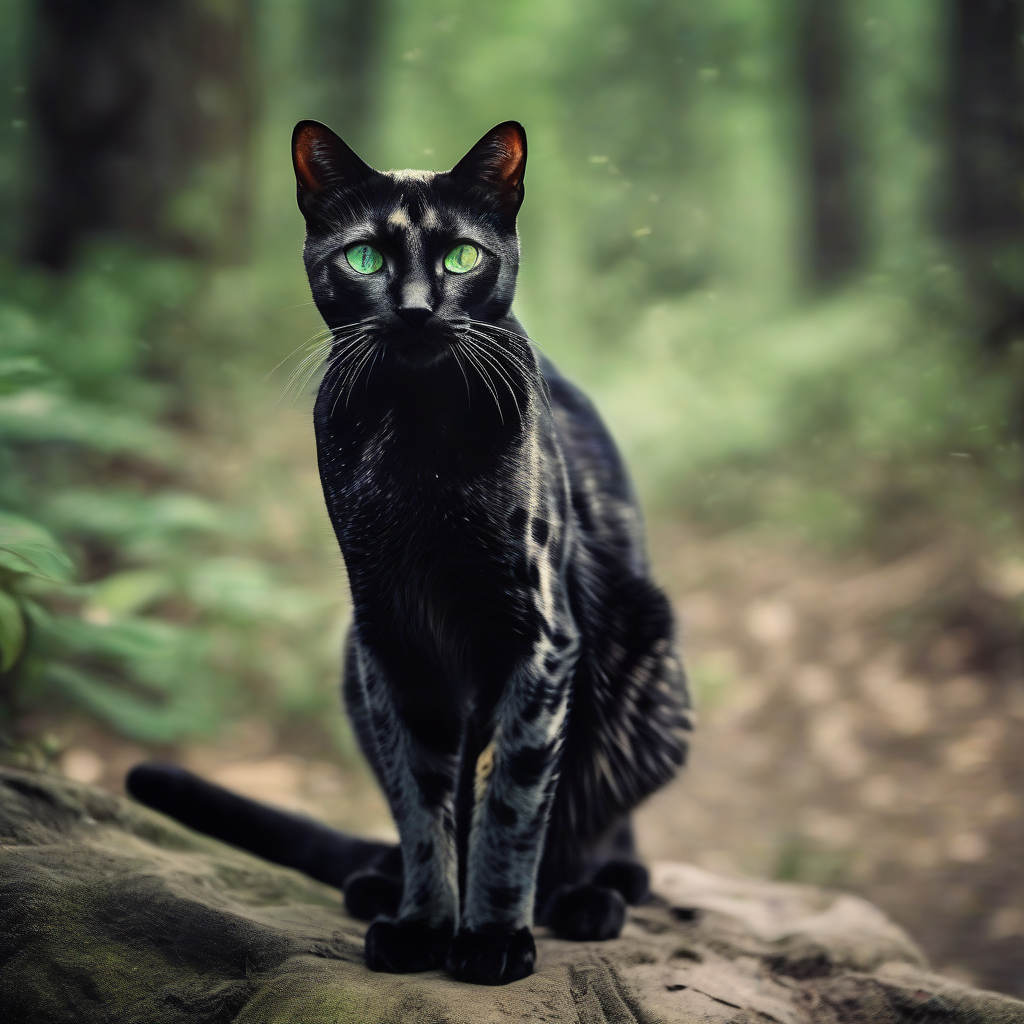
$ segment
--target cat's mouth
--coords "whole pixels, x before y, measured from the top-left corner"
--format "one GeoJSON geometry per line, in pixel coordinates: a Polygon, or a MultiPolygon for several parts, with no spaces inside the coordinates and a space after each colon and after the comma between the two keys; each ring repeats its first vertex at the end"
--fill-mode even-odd
{"type": "Polygon", "coordinates": [[[398,365],[416,369],[433,367],[452,358],[453,347],[458,344],[458,337],[450,330],[432,329],[421,329],[389,333],[387,340],[387,347],[398,365]]]}

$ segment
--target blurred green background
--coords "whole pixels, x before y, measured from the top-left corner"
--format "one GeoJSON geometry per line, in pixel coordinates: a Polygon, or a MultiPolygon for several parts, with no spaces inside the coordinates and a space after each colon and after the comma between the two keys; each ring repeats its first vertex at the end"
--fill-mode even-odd
{"type": "Polygon", "coordinates": [[[319,323],[305,279],[287,139],[298,118],[326,120],[375,167],[449,168],[490,125],[512,117],[526,125],[530,146],[517,312],[536,341],[593,396],[625,450],[652,521],[656,562],[688,625],[688,653],[705,716],[705,775],[698,746],[690,795],[672,789],[667,818],[704,820],[680,838],[649,832],[648,850],[718,866],[858,887],[914,928],[942,967],[989,985],[1024,994],[1024,904],[1019,629],[1024,557],[1021,511],[1024,418],[1024,6],[1016,0],[536,0],[354,3],[349,0],[0,0],[0,736],[8,758],[116,785],[120,765],[149,751],[205,765],[216,749],[258,761],[360,772],[336,697],[339,643],[347,615],[343,568],[323,513],[308,422],[312,389],[288,378],[319,323]],[[699,818],[701,796],[733,811],[699,818]],[[878,654],[894,678],[879,683],[878,654]]]}

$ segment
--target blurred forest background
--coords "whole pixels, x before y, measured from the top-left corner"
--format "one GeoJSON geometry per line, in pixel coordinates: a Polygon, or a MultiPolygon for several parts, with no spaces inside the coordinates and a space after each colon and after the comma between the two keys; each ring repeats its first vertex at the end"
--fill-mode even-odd
{"type": "Polygon", "coordinates": [[[691,859],[710,868],[846,886],[873,899],[913,932],[942,971],[1024,996],[1024,690],[1020,662],[1024,564],[1024,2],[1012,0],[513,0],[483,6],[459,0],[0,0],[0,738],[6,759],[118,788],[127,765],[149,754],[179,760],[229,785],[364,832],[387,833],[387,814],[360,766],[337,700],[338,650],[347,615],[343,567],[322,508],[309,420],[310,388],[287,388],[298,350],[320,327],[303,274],[288,139],[296,119],[324,119],[375,166],[449,168],[491,124],[515,117],[531,139],[517,312],[539,344],[593,395],[626,452],[650,515],[654,561],[680,612],[702,718],[691,770],[640,812],[639,837],[647,856],[691,859]]]}

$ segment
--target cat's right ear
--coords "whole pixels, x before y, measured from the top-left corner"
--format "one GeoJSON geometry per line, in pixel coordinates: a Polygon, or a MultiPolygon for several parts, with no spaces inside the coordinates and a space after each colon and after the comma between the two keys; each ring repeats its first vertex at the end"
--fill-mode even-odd
{"type": "Polygon", "coordinates": [[[343,186],[357,183],[372,174],[372,170],[338,135],[325,125],[313,120],[303,120],[296,125],[292,137],[292,155],[297,184],[298,204],[305,214],[305,201],[330,186],[343,186]]]}
{"type": "Polygon", "coordinates": [[[524,197],[523,179],[525,171],[527,150],[525,129],[517,121],[506,121],[496,126],[483,136],[450,172],[450,176],[488,190],[498,201],[504,214],[514,221],[524,197]]]}

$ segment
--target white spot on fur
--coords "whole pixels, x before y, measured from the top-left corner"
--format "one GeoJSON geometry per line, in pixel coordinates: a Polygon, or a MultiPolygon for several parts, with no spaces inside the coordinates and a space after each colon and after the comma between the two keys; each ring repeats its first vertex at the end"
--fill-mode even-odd
{"type": "Polygon", "coordinates": [[[405,228],[410,228],[412,223],[407,210],[403,207],[399,207],[392,212],[388,218],[388,223],[396,227],[405,228]]]}
{"type": "Polygon", "coordinates": [[[416,181],[429,182],[435,177],[437,172],[424,170],[408,169],[402,170],[395,170],[384,172],[397,181],[416,181]]]}
{"type": "Polygon", "coordinates": [[[493,740],[479,755],[476,765],[474,787],[476,804],[484,799],[487,788],[487,782],[493,770],[495,751],[495,744],[493,740]]]}
{"type": "Polygon", "coordinates": [[[435,229],[440,226],[440,221],[434,208],[430,207],[426,207],[423,212],[421,219],[421,227],[425,229],[435,229]]]}

